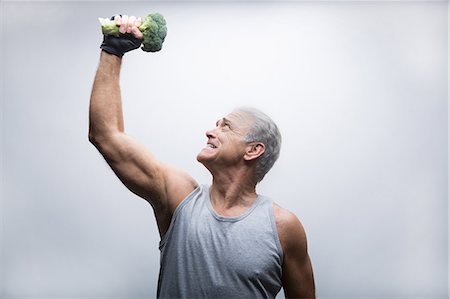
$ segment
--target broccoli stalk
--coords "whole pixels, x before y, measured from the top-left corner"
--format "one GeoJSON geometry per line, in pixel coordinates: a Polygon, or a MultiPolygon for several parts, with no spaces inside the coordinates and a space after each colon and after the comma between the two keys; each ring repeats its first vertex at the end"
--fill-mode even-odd
{"type": "MultiPolygon", "coordinates": [[[[141,50],[148,52],[156,52],[161,50],[163,43],[167,33],[166,21],[162,15],[158,13],[154,13],[142,18],[142,23],[139,29],[143,34],[143,38],[141,50]]],[[[103,35],[113,35],[118,37],[120,35],[119,28],[114,20],[103,18],[99,18],[102,29],[103,35]]]]}

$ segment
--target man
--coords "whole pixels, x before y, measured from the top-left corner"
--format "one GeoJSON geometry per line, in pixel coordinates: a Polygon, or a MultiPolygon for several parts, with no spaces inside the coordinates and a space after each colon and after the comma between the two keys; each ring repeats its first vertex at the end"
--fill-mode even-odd
{"type": "Polygon", "coordinates": [[[156,160],[143,146],[125,134],[124,130],[119,83],[121,60],[125,52],[139,47],[142,33],[137,29],[141,22],[132,16],[115,17],[121,33],[120,37],[106,36],[101,46],[102,50],[90,100],[90,114],[89,139],[96,147],[119,178],[129,190],[148,201],[153,208],[161,238],[161,265],[157,294],[159,298],[274,298],[283,286],[287,298],[315,298],[314,278],[308,253],[306,237],[303,227],[295,215],[279,206],[266,197],[256,193],[256,186],[278,158],[281,140],[279,132],[273,121],[264,114],[254,109],[238,109],[218,121],[215,128],[206,132],[207,146],[198,153],[197,160],[211,172],[213,179],[211,187],[200,185],[186,173],[156,160]]]}

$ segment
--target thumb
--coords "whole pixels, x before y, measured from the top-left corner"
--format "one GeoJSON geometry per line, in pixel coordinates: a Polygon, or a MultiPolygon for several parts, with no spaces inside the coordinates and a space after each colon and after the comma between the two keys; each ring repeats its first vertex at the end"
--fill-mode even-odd
{"type": "Polygon", "coordinates": [[[131,32],[136,38],[141,39],[143,38],[143,33],[141,32],[137,26],[132,26],[131,31],[131,32]]]}

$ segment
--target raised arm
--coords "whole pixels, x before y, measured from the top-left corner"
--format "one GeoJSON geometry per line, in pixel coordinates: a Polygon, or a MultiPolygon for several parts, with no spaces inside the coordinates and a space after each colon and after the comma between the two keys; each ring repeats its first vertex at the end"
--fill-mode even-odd
{"type": "MultiPolygon", "coordinates": [[[[111,42],[106,48],[102,46],[102,51],[91,94],[89,114],[89,139],[103,156],[114,172],[129,190],[148,201],[153,206],[161,237],[165,232],[169,225],[172,214],[178,205],[192,190],[196,188],[197,184],[190,176],[179,170],[164,164],[155,159],[153,155],[134,139],[125,134],[119,81],[122,56],[117,54],[113,43],[111,51],[111,42]]],[[[131,24],[121,24],[121,32],[127,32],[128,28],[135,26],[131,24]]],[[[139,33],[133,33],[138,29],[133,27],[130,31],[135,37],[139,37],[139,33]]],[[[122,36],[113,41],[120,44],[122,36]]]]}

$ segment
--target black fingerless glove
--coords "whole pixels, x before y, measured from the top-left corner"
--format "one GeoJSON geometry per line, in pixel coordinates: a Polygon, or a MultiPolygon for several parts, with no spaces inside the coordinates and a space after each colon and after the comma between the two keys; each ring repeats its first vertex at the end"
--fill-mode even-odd
{"type": "MultiPolygon", "coordinates": [[[[104,38],[100,48],[106,52],[117,56],[121,57],[127,52],[139,48],[142,42],[142,39],[138,39],[132,34],[128,33],[122,34],[120,33],[118,37],[111,35],[104,35],[104,38]]],[[[115,18],[113,17],[110,19],[112,20],[115,18]]]]}

